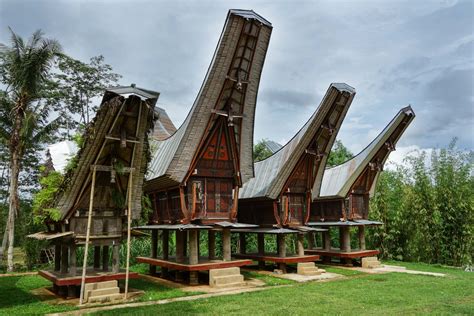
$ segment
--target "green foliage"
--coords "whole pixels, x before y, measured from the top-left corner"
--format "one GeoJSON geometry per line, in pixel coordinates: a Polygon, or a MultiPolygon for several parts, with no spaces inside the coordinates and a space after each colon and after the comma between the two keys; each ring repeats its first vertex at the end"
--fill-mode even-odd
{"type": "Polygon", "coordinates": [[[61,173],[52,170],[49,174],[41,178],[40,181],[41,189],[34,195],[33,202],[33,214],[34,212],[35,223],[43,223],[47,220],[58,221],[61,215],[58,209],[50,207],[54,201],[55,196],[58,191],[63,180],[61,173]]]}
{"type": "Polygon", "coordinates": [[[265,144],[267,140],[265,139],[261,139],[255,146],[254,144],[253,157],[254,162],[257,162],[265,159],[269,157],[273,154],[268,148],[265,144]]]}
{"type": "Polygon", "coordinates": [[[432,263],[439,263],[458,266],[472,264],[472,256],[474,252],[474,185],[472,154],[456,150],[454,140],[447,148],[433,149],[430,163],[426,152],[422,152],[415,156],[411,156],[406,159],[407,167],[400,167],[395,171],[387,171],[382,173],[376,189],[375,195],[371,201],[371,218],[382,221],[384,225],[373,229],[369,239],[369,243],[380,248],[384,258],[432,263]]]}
{"type": "Polygon", "coordinates": [[[348,148],[346,148],[340,140],[336,140],[332,148],[328,158],[327,161],[327,166],[330,167],[336,166],[343,163],[348,160],[352,158],[354,156],[352,152],[350,152],[348,148]]]}

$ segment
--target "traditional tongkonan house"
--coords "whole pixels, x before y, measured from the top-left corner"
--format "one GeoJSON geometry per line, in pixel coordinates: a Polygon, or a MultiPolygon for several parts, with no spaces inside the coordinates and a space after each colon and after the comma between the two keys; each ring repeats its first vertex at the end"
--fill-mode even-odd
{"type": "Polygon", "coordinates": [[[239,222],[259,225],[259,227],[244,230],[240,234],[240,253],[235,257],[248,258],[259,261],[259,265],[263,267],[266,261],[277,263],[282,271],[286,271],[286,263],[314,262],[318,256],[304,254],[303,242],[305,233],[314,230],[307,226],[310,205],[314,192],[318,192],[327,158],[340,126],[355,95],[355,90],[346,84],[335,83],[330,85],[320,105],[309,120],[303,127],[289,142],[273,155],[262,161],[254,163],[255,177],[245,184],[240,192],[239,199],[239,222]],[[298,253],[294,255],[287,254],[285,239],[287,234],[298,234],[298,253]],[[278,254],[265,253],[265,234],[277,235],[278,254]],[[258,253],[246,253],[246,237],[247,233],[256,233],[258,237],[258,253]]]}
{"type": "MultiPolygon", "coordinates": [[[[129,87],[119,87],[106,90],[96,116],[86,129],[83,139],[83,144],[69,166],[55,200],[49,208],[44,210],[45,224],[47,231],[30,235],[29,237],[51,241],[55,246],[55,266],[53,271],[41,270],[39,274],[51,281],[58,292],[71,296],[78,295],[78,285],[82,284],[81,303],[100,293],[83,284],[113,280],[126,279],[126,292],[129,278],[138,277],[136,273],[120,270],[119,248],[121,241],[130,237],[130,221],[141,217],[142,188],[147,164],[148,141],[147,136],[153,126],[154,107],[160,93],[137,88],[133,85],[129,87]],[[85,247],[83,262],[87,262],[88,247],[93,246],[93,267],[77,268],[77,247],[85,247]],[[109,262],[110,251],[112,255],[112,263],[109,262]]],[[[115,284],[115,296],[120,295],[115,284]]]]}
{"type": "Polygon", "coordinates": [[[237,207],[239,188],[253,176],[253,165],[252,156],[254,117],[258,87],[272,29],[271,24],[255,12],[246,10],[230,10],[212,61],[196,100],[182,126],[170,137],[158,143],[156,152],[152,159],[145,189],[153,204],[153,212],[149,225],[137,228],[144,230],[151,230],[152,238],[151,257],[139,257],[136,261],[150,264],[151,273],[156,272],[155,267],[160,265],[162,275],[167,275],[170,270],[176,271],[176,279],[180,281],[189,272],[190,284],[198,284],[198,271],[230,267],[237,267],[251,263],[249,260],[231,260],[230,228],[242,227],[237,222],[237,207]],[[200,257],[199,240],[201,231],[208,231],[208,258],[200,257]],[[216,260],[215,237],[216,230],[222,232],[222,260],[216,260]],[[163,255],[159,259],[157,254],[158,232],[160,230],[163,255]],[[175,232],[176,249],[169,249],[170,232],[175,232]]]}
{"type": "Polygon", "coordinates": [[[319,197],[311,205],[310,226],[326,228],[329,230],[323,233],[322,248],[305,250],[306,254],[316,254],[322,256],[324,260],[329,261],[331,257],[337,257],[349,264],[351,259],[376,256],[379,252],[378,250],[367,250],[365,244],[365,227],[369,225],[378,225],[382,223],[369,220],[369,199],[373,194],[377,180],[390,153],[395,149],[395,145],[415,116],[414,112],[409,105],[408,107],[401,109],[398,113],[386,127],[366,148],[353,158],[338,166],[325,170],[319,197]],[[339,226],[340,249],[332,248],[329,229],[339,226]],[[359,249],[351,249],[350,227],[358,227],[359,249]]]}

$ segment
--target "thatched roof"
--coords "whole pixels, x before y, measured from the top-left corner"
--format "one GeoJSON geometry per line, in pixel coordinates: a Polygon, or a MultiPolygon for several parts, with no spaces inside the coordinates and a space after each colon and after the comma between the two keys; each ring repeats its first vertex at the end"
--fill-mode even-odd
{"type": "Polygon", "coordinates": [[[155,189],[180,184],[185,178],[188,172],[192,161],[199,149],[200,144],[205,138],[214,122],[219,116],[218,112],[230,106],[231,116],[243,113],[243,118],[234,117],[234,130],[239,153],[241,182],[245,182],[253,176],[253,164],[252,155],[255,106],[260,78],[272,29],[271,24],[253,11],[243,10],[230,10],[227,17],[221,36],[203,84],[193,105],[187,117],[182,125],[172,136],[158,143],[158,149],[152,159],[146,185],[155,189]]]}
{"type": "MultiPolygon", "coordinates": [[[[405,130],[414,118],[415,114],[411,107],[409,106],[400,110],[385,128],[369,145],[356,156],[344,163],[335,167],[325,170],[324,174],[319,198],[327,198],[338,197],[343,198],[347,196],[353,184],[374,159],[379,159],[378,163],[383,165],[390,154],[390,150],[382,153],[384,157],[377,157],[378,154],[384,146],[395,146],[395,145],[405,130]]],[[[371,192],[373,192],[373,187],[377,181],[373,181],[371,192]]],[[[381,168],[378,171],[380,174],[381,168]]]]}
{"type": "MultiPolygon", "coordinates": [[[[132,209],[134,218],[139,217],[141,210],[142,187],[148,161],[147,157],[148,145],[147,134],[153,126],[153,109],[160,93],[137,88],[133,85],[129,87],[117,87],[106,90],[100,106],[94,119],[87,127],[84,136],[84,143],[75,157],[76,165],[67,172],[60,191],[56,200],[56,206],[60,211],[62,220],[70,217],[74,211],[87,206],[89,201],[91,180],[91,168],[95,165],[101,165],[110,166],[115,163],[125,167],[130,167],[134,168],[132,186],[132,209]]],[[[122,184],[122,190],[126,191],[128,175],[117,174],[117,182],[122,184]]],[[[106,176],[109,184],[110,172],[99,172],[97,178],[102,182],[106,176]]],[[[98,189],[95,195],[98,206],[104,197],[98,189]]]]}
{"type": "Polygon", "coordinates": [[[294,137],[289,142],[273,155],[266,159],[255,163],[255,177],[245,184],[239,194],[239,199],[262,198],[276,199],[281,192],[285,183],[290,176],[300,158],[305,152],[311,142],[317,135],[321,136],[322,129],[325,129],[324,125],[330,125],[333,131],[327,140],[317,138],[322,156],[316,175],[315,183],[312,190],[318,193],[323,171],[328,155],[336,136],[338,130],[345,116],[355,94],[355,90],[351,87],[345,84],[337,83],[332,83],[328,89],[320,105],[308,121],[294,137]]]}

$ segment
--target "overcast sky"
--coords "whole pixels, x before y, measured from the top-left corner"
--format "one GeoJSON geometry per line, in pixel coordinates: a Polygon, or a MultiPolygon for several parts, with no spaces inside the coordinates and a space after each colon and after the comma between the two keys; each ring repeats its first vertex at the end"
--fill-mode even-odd
{"type": "Polygon", "coordinates": [[[454,136],[459,138],[458,146],[463,149],[474,149],[474,95],[473,91],[474,47],[473,1],[242,1],[70,1],[44,1],[0,0],[0,43],[9,43],[8,26],[23,37],[27,37],[35,30],[40,28],[50,37],[59,40],[67,54],[83,61],[101,53],[122,77],[121,84],[137,83],[137,86],[161,92],[158,104],[166,109],[177,127],[181,124],[190,108],[201,85],[224,23],[228,8],[252,9],[273,23],[273,31],[260,85],[255,124],[255,141],[266,137],[284,144],[296,133],[316,108],[331,82],[344,82],[354,87],[357,93],[338,136],[355,154],[369,143],[402,107],[411,104],[418,116],[398,144],[398,156],[410,149],[447,145],[454,136]]]}

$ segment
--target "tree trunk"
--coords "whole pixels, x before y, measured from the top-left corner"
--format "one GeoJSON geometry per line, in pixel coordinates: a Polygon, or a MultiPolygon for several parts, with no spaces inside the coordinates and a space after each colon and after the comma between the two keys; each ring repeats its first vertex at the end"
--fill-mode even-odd
{"type": "Polygon", "coordinates": [[[19,211],[18,186],[19,168],[19,156],[17,150],[11,153],[12,157],[11,166],[11,177],[9,193],[10,197],[9,209],[8,246],[8,256],[7,269],[10,273],[14,269],[13,264],[13,256],[14,238],[15,220],[15,216],[17,216],[19,211]]]}
{"type": "Polygon", "coordinates": [[[7,218],[7,222],[6,222],[4,234],[1,247],[0,250],[0,262],[4,260],[4,255],[6,250],[8,238],[9,220],[9,218],[7,218]]]}

